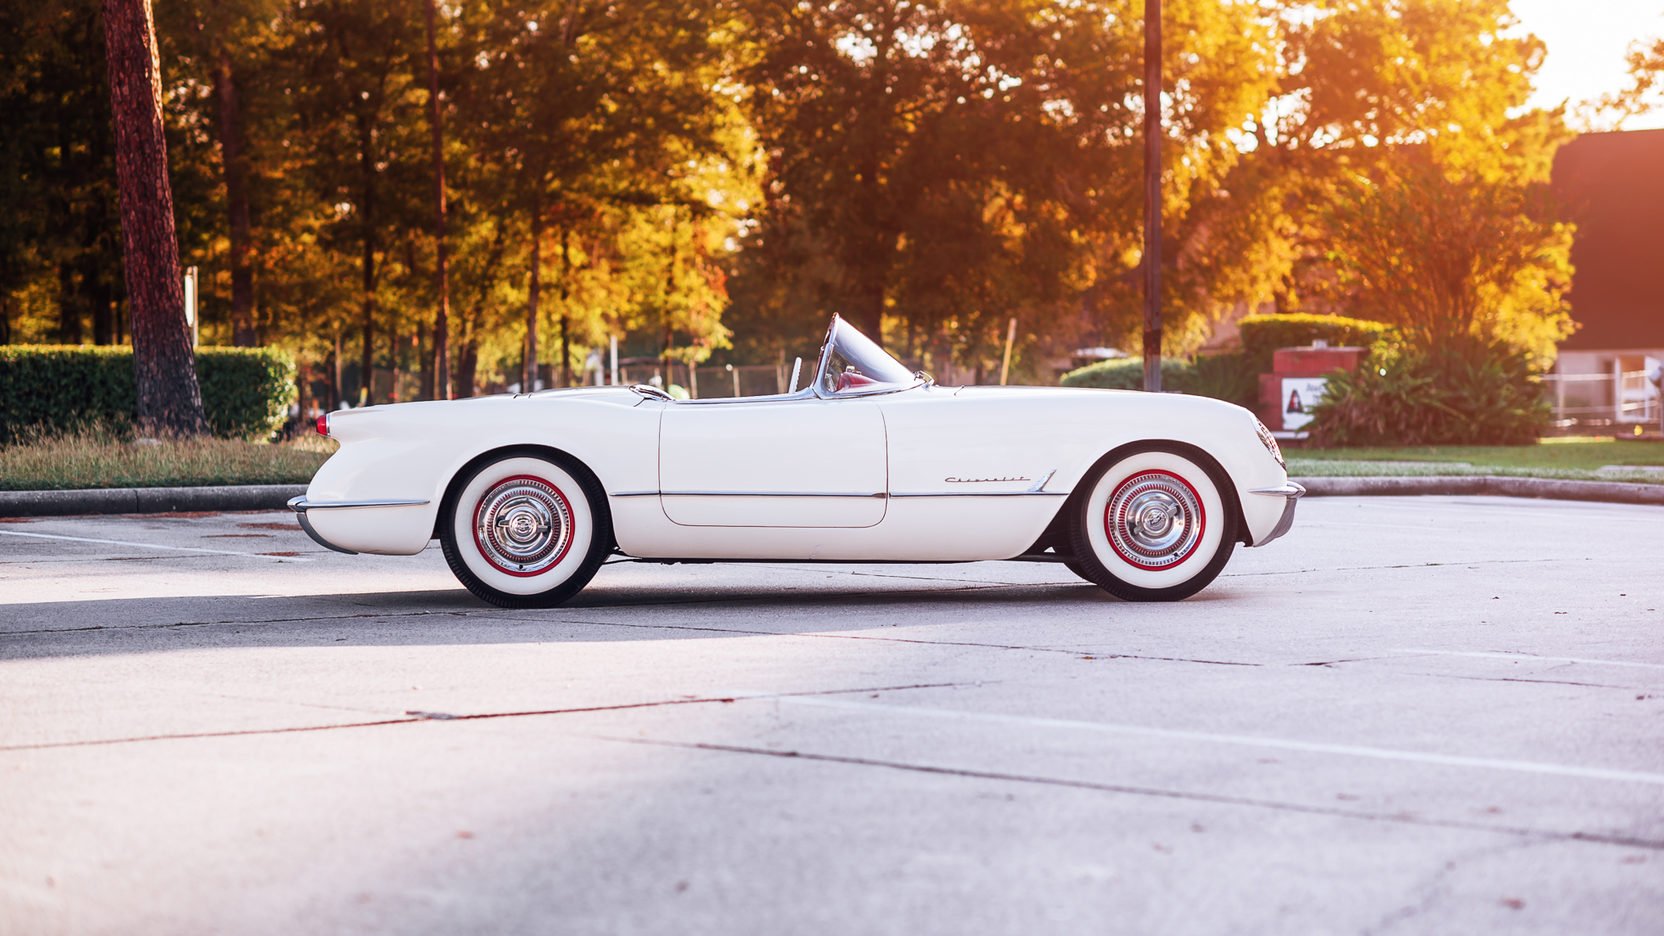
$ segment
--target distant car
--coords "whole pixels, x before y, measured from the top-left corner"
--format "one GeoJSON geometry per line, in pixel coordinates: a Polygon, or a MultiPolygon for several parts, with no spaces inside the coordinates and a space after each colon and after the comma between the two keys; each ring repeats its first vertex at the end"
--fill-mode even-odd
{"type": "Polygon", "coordinates": [[[1242,407],[1202,397],[1088,389],[942,386],[902,365],[849,324],[833,317],[810,385],[774,396],[675,401],[651,387],[587,387],[444,402],[418,402],[331,413],[317,427],[341,445],[291,506],[311,538],[346,553],[416,554],[436,537],[453,572],[475,596],[504,607],[552,606],[575,596],[611,554],[651,561],[951,562],[1019,559],[1056,561],[1124,600],[1176,600],[1195,594],[1217,576],[1238,544],[1261,546],[1288,531],[1302,487],[1288,480],[1278,445],[1264,426],[1242,407]]]}

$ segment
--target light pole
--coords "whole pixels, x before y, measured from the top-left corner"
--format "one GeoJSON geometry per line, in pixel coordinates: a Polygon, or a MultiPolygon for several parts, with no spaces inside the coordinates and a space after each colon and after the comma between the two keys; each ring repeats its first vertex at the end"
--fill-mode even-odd
{"type": "Polygon", "coordinates": [[[1161,174],[1161,0],[1146,0],[1145,19],[1144,81],[1145,205],[1143,244],[1144,329],[1143,334],[1144,390],[1154,392],[1161,391],[1161,346],[1162,326],[1160,300],[1161,174]]]}

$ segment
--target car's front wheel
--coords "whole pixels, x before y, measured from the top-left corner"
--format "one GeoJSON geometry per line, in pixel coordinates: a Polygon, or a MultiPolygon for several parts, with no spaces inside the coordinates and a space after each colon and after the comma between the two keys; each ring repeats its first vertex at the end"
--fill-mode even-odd
{"type": "Polygon", "coordinates": [[[511,608],[550,607],[570,599],[591,580],[611,545],[611,529],[604,491],[585,471],[538,455],[508,454],[477,467],[456,485],[442,507],[440,530],[441,548],[453,573],[473,594],[494,605],[511,608]]]}
{"type": "Polygon", "coordinates": [[[1237,518],[1222,472],[1180,448],[1152,445],[1097,468],[1084,479],[1071,528],[1072,547],[1079,574],[1120,598],[1139,601],[1172,601],[1192,596],[1213,581],[1229,559],[1237,539],[1237,518]]]}

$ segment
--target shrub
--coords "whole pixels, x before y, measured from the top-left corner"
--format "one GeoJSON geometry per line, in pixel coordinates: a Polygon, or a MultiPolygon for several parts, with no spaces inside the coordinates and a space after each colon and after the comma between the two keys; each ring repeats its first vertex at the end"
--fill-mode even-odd
{"type": "Polygon", "coordinates": [[[1368,347],[1392,335],[1391,327],[1382,323],[1332,315],[1296,314],[1248,315],[1239,324],[1244,353],[1256,374],[1272,372],[1273,352],[1279,348],[1304,346],[1321,339],[1332,346],[1357,346],[1368,347]]]}
{"type": "MultiPolygon", "coordinates": [[[[59,431],[94,425],[131,432],[136,409],[132,348],[119,346],[18,346],[0,346],[0,443],[8,443],[26,430],[59,431]]],[[[216,435],[249,439],[267,438],[281,426],[296,395],[294,361],[287,353],[275,348],[200,348],[196,354],[196,367],[209,426],[216,435]]]]}
{"type": "Polygon", "coordinates": [[[1503,345],[1474,339],[1429,350],[1381,349],[1361,371],[1330,374],[1322,399],[1313,407],[1312,441],[1325,446],[1420,445],[1455,444],[1499,445],[1534,443],[1548,423],[1551,413],[1528,357],[1503,345]]]}
{"type": "MultiPolygon", "coordinates": [[[[1256,375],[1242,354],[1224,354],[1201,357],[1189,361],[1165,358],[1162,362],[1162,384],[1164,390],[1211,397],[1245,405],[1252,404],[1257,391],[1256,375]]],[[[1143,363],[1141,358],[1124,358],[1096,363],[1068,372],[1061,380],[1062,386],[1132,390],[1141,389],[1143,385],[1143,363]]]]}

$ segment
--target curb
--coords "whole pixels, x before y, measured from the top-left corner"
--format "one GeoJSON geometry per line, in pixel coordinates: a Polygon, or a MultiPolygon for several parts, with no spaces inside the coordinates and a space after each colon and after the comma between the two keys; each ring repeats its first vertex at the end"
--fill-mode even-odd
{"type": "Polygon", "coordinates": [[[222,486],[18,491],[0,491],[0,517],[26,517],[86,514],[137,514],[200,511],[255,511],[284,509],[288,499],[305,494],[306,485],[229,485],[222,486]]]}
{"type": "Polygon", "coordinates": [[[1502,496],[1649,505],[1664,505],[1664,485],[1498,476],[1439,476],[1393,477],[1370,476],[1364,477],[1293,478],[1307,488],[1307,496],[1409,496],[1432,495],[1457,496],[1502,496]]]}

